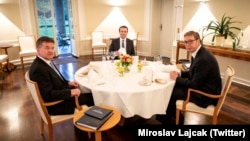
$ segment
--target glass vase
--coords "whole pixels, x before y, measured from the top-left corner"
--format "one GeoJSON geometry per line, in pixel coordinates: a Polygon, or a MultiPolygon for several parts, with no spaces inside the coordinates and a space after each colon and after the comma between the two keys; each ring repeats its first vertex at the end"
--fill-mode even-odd
{"type": "Polygon", "coordinates": [[[127,73],[130,71],[129,66],[130,65],[125,65],[124,68],[124,72],[127,73]]]}

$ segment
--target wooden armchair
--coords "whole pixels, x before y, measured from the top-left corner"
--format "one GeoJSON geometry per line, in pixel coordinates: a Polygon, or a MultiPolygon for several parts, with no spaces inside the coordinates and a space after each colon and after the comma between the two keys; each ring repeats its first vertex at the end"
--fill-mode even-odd
{"type": "Polygon", "coordinates": [[[191,54],[187,51],[186,50],[184,43],[180,41],[177,42],[176,55],[176,64],[188,62],[190,62],[190,56],[191,54]],[[181,49],[186,51],[186,58],[182,59],[180,59],[179,54],[180,56],[181,49]]]}
{"type": "Polygon", "coordinates": [[[179,121],[180,111],[185,112],[191,112],[201,114],[208,116],[211,116],[213,120],[212,119],[212,124],[217,124],[217,118],[221,108],[223,104],[229,89],[231,85],[232,80],[235,73],[233,68],[230,66],[228,66],[222,80],[222,88],[221,93],[220,95],[216,95],[210,94],[197,90],[189,88],[188,91],[187,99],[185,101],[183,100],[177,100],[176,103],[176,125],[180,124],[179,123],[179,121]],[[208,107],[204,108],[200,107],[197,105],[191,102],[189,102],[191,92],[195,92],[195,93],[203,95],[211,98],[218,99],[218,101],[217,105],[209,105],[208,107]]]}
{"type": "Polygon", "coordinates": [[[27,57],[33,57],[37,55],[36,47],[36,43],[35,36],[31,35],[29,36],[18,36],[19,46],[20,47],[19,50],[19,54],[22,67],[23,70],[24,68],[24,58],[27,57]]]}
{"type": "Polygon", "coordinates": [[[138,55],[138,33],[136,32],[129,32],[128,35],[128,39],[129,37],[132,41],[133,39],[133,43],[136,55],[138,55]]]}
{"type": "Polygon", "coordinates": [[[66,47],[65,46],[69,47],[70,45],[70,41],[71,39],[64,34],[63,34],[60,32],[58,32],[57,35],[58,46],[62,48],[66,47]]]}
{"type": "MultiPolygon", "coordinates": [[[[70,120],[74,120],[73,119],[74,114],[66,115],[49,115],[46,107],[49,106],[51,106],[59,103],[63,101],[63,100],[56,101],[52,102],[44,102],[40,94],[40,92],[37,83],[29,79],[29,77],[28,70],[25,74],[25,78],[27,86],[32,96],[34,102],[38,110],[41,117],[41,133],[43,136],[44,130],[44,125],[45,123],[48,127],[49,141],[53,141],[53,125],[70,120]]],[[[87,108],[87,106],[83,107],[80,106],[78,102],[78,98],[76,97],[75,96],[75,100],[77,107],[77,108],[75,111],[75,113],[82,109],[83,108],[87,108]]]]}
{"type": "Polygon", "coordinates": [[[3,64],[4,63],[6,62],[7,65],[8,61],[8,55],[4,54],[0,54],[0,67],[1,71],[4,71],[3,64]]]}
{"type": "Polygon", "coordinates": [[[103,50],[103,54],[106,54],[107,48],[106,40],[104,39],[103,32],[101,31],[95,31],[91,33],[91,37],[92,53],[92,59],[94,59],[95,50],[99,50],[101,49],[103,50]]]}

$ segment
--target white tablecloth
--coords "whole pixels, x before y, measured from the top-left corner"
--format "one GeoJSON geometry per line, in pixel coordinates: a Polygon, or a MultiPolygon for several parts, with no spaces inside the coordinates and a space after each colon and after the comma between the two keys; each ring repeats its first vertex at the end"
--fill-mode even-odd
{"type": "Polygon", "coordinates": [[[79,84],[82,92],[86,92],[91,91],[93,95],[95,105],[103,105],[101,104],[112,106],[118,109],[123,117],[127,118],[132,117],[135,115],[138,115],[144,118],[150,118],[155,114],[165,114],[173,88],[175,81],[169,80],[169,73],[161,71],[160,67],[155,63],[151,62],[143,68],[150,67],[154,70],[153,71],[154,77],[163,77],[168,80],[167,83],[161,84],[154,82],[151,85],[147,86],[140,85],[139,82],[144,78],[144,72],[138,72],[136,66],[132,66],[130,73],[124,73],[124,77],[120,77],[116,70],[115,65],[108,61],[104,62],[94,62],[99,64],[104,70],[102,74],[99,74],[99,81],[106,83],[94,84],[90,84],[88,75],[81,75],[89,66],[85,66],[79,69],[75,74],[75,79],[79,84]]]}

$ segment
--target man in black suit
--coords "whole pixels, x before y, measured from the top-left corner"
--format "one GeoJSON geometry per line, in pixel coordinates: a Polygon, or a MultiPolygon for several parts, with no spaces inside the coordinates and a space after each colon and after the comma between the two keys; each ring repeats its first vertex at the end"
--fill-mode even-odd
{"type": "Polygon", "coordinates": [[[119,31],[120,37],[116,39],[113,39],[111,44],[109,48],[109,52],[114,51],[115,56],[117,56],[116,58],[121,55],[123,54],[123,55],[127,54],[131,55],[135,55],[134,44],[133,45],[133,40],[132,40],[128,38],[127,37],[128,31],[128,27],[126,26],[121,26],[119,29],[119,31]]]}
{"type": "Polygon", "coordinates": [[[90,106],[94,105],[93,98],[91,93],[82,94],[79,88],[78,87],[78,83],[74,81],[70,82],[64,79],[64,78],[59,71],[52,67],[50,63],[51,63],[54,56],[54,40],[51,38],[44,36],[39,38],[36,42],[37,55],[29,70],[29,76],[31,80],[37,82],[41,94],[44,101],[47,102],[55,101],[60,100],[64,100],[64,101],[56,105],[47,107],[48,112],[50,115],[54,115],[73,114],[76,106],[75,103],[75,96],[78,96],[80,106],[85,104],[89,106],[90,106]]]}
{"type": "MultiPolygon", "coordinates": [[[[166,111],[166,115],[159,115],[155,118],[161,121],[167,123],[171,123],[171,119],[175,116],[176,104],[176,100],[180,99],[185,100],[187,96],[187,89],[190,88],[196,89],[208,93],[216,94],[220,94],[222,86],[221,78],[220,73],[219,66],[217,61],[213,54],[204,47],[201,44],[199,33],[194,31],[190,31],[184,34],[184,41],[187,52],[188,50],[191,54],[193,59],[192,59],[190,68],[188,72],[185,72],[180,75],[178,72],[174,71],[170,72],[170,78],[176,81],[170,100],[168,107],[166,111]]],[[[217,100],[212,99],[198,94],[191,94],[190,101],[202,107],[206,107],[210,104],[216,104],[217,100]]]]}

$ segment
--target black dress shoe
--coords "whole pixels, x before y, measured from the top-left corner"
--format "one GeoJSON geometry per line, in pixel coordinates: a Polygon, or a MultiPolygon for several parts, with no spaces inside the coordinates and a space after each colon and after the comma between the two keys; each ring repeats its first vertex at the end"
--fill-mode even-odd
{"type": "Polygon", "coordinates": [[[156,115],[156,120],[157,120],[163,124],[166,125],[174,125],[175,123],[173,119],[171,119],[173,118],[165,115],[156,115]]]}

